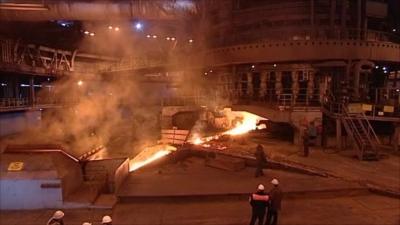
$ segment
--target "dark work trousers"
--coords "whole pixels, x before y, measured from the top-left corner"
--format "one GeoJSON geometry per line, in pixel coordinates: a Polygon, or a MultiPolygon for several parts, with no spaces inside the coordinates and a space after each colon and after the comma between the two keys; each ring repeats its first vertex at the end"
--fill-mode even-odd
{"type": "Polygon", "coordinates": [[[309,153],[309,145],[308,144],[304,144],[304,156],[307,157],[308,157],[309,153]]]}
{"type": "Polygon", "coordinates": [[[263,171],[264,163],[262,162],[257,161],[255,176],[255,177],[262,176],[264,175],[263,171]]]}
{"type": "Polygon", "coordinates": [[[251,222],[250,220],[250,225],[255,225],[255,224],[258,218],[258,224],[261,225],[265,225],[263,224],[265,213],[258,213],[253,211],[252,213],[251,222]]]}
{"type": "Polygon", "coordinates": [[[269,209],[267,214],[267,218],[266,223],[265,225],[277,225],[278,221],[278,211],[269,209]]]}

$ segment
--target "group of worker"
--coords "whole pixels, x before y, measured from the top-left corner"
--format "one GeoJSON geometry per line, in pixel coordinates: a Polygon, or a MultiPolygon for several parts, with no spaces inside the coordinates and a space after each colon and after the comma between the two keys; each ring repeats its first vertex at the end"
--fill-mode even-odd
{"type": "MultiPolygon", "coordinates": [[[[49,220],[46,225],[64,225],[64,215],[65,215],[63,211],[59,210],[57,210],[49,220]]],[[[112,219],[110,216],[106,215],[107,216],[103,216],[101,225],[112,225],[112,219]]],[[[92,223],[88,222],[83,222],[82,225],[92,225],[92,223]]]]}
{"type": "Polygon", "coordinates": [[[252,214],[251,218],[250,225],[254,225],[258,219],[258,225],[276,225],[278,222],[278,213],[281,208],[282,192],[279,186],[279,182],[277,179],[273,179],[270,184],[273,184],[273,188],[267,193],[265,192],[265,188],[263,184],[259,184],[256,192],[250,195],[249,200],[250,204],[252,208],[252,214]],[[266,223],[264,224],[265,215],[267,211],[266,223]]]}
{"type": "MultiPolygon", "coordinates": [[[[250,225],[254,225],[257,220],[259,225],[276,225],[278,221],[278,212],[281,208],[282,192],[279,186],[279,181],[274,178],[271,182],[273,188],[267,193],[265,192],[265,188],[263,184],[259,184],[256,192],[250,195],[249,200],[250,204],[252,208],[252,215],[250,225]],[[267,211],[266,223],[264,224],[265,215],[267,211]]],[[[266,167],[267,161],[263,146],[259,144],[256,148],[255,154],[256,162],[256,168],[255,177],[264,176],[263,169],[266,167]]]]}

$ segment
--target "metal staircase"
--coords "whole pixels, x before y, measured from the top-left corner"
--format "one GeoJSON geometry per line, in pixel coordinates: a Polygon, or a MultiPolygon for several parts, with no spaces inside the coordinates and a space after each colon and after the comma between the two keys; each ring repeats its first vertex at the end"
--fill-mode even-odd
{"type": "Polygon", "coordinates": [[[341,121],[344,126],[347,133],[354,141],[358,150],[357,155],[360,160],[378,160],[378,149],[380,142],[377,136],[367,118],[363,112],[359,113],[350,113],[344,104],[340,106],[342,112],[340,117],[341,121]]]}

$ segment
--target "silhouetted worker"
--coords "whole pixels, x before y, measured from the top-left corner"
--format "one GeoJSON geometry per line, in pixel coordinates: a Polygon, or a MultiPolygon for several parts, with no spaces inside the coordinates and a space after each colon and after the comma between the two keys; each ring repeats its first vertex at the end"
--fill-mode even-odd
{"type": "Polygon", "coordinates": [[[309,153],[309,130],[306,128],[303,133],[303,145],[304,157],[308,157],[309,153]]]}
{"type": "Polygon", "coordinates": [[[264,167],[267,161],[266,158],[266,156],[263,149],[262,145],[258,144],[256,148],[255,156],[256,160],[256,168],[255,177],[262,176],[264,175],[263,170],[264,167]]]}
{"type": "Polygon", "coordinates": [[[278,212],[279,212],[281,208],[282,192],[279,186],[279,182],[277,179],[273,179],[271,182],[274,186],[270,191],[268,194],[269,196],[269,200],[270,202],[268,210],[266,224],[264,225],[276,225],[278,222],[278,212]]]}
{"type": "Polygon", "coordinates": [[[63,212],[59,210],[57,210],[49,220],[46,225],[64,225],[63,219],[64,215],[64,212],[63,212]]]}
{"type": "Polygon", "coordinates": [[[256,193],[251,194],[250,198],[249,196],[249,201],[252,208],[252,215],[250,223],[250,225],[254,225],[257,220],[259,225],[263,225],[264,218],[265,216],[266,208],[268,204],[269,197],[268,196],[264,191],[264,186],[261,184],[259,184],[256,193]]]}
{"type": "Polygon", "coordinates": [[[102,220],[102,225],[112,225],[112,220],[110,216],[107,215],[103,217],[102,220]]]}
{"type": "Polygon", "coordinates": [[[308,127],[309,141],[309,145],[314,146],[316,142],[317,136],[317,126],[316,128],[315,123],[313,120],[310,124],[309,129],[308,127]]]}

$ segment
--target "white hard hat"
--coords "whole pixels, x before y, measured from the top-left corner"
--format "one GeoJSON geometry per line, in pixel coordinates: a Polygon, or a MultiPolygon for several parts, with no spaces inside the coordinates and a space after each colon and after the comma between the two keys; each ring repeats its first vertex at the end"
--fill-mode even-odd
{"type": "Polygon", "coordinates": [[[92,223],[86,222],[85,222],[81,225],[92,225],[92,223]]]}
{"type": "Polygon", "coordinates": [[[265,189],[264,186],[265,185],[259,184],[258,186],[258,190],[264,191],[263,190],[265,189]]]}
{"type": "Polygon", "coordinates": [[[271,184],[276,185],[280,184],[279,183],[279,181],[278,180],[274,178],[271,182],[271,184]]]}
{"type": "Polygon", "coordinates": [[[53,214],[53,218],[56,219],[62,219],[64,216],[64,212],[63,212],[59,210],[58,210],[53,214]]]}
{"type": "Polygon", "coordinates": [[[111,223],[112,221],[111,217],[107,215],[102,218],[102,223],[111,223]]]}

